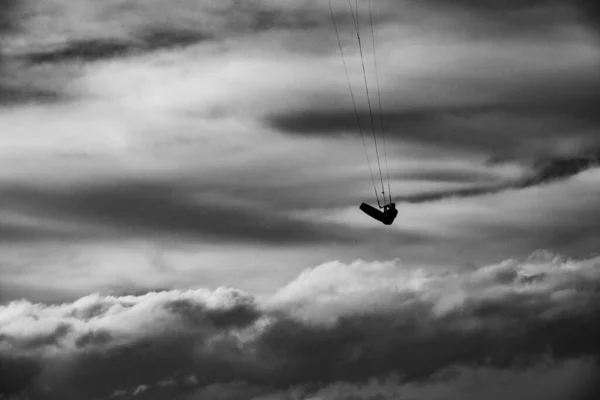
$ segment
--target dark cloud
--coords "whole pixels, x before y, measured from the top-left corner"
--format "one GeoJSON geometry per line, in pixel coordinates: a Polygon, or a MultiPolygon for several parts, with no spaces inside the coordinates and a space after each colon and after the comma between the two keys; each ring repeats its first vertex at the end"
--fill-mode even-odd
{"type": "Polygon", "coordinates": [[[79,61],[94,61],[112,58],[124,55],[131,51],[134,45],[128,41],[91,39],[91,40],[74,41],[69,43],[63,48],[52,51],[36,53],[31,53],[26,56],[27,60],[31,63],[42,63],[68,61],[78,60],[79,61]]]}
{"type": "MultiPolygon", "coordinates": [[[[395,158],[395,150],[404,143],[414,144],[441,157],[456,155],[488,158],[492,163],[500,161],[515,161],[534,170],[532,176],[513,182],[496,183],[492,176],[487,183],[478,176],[478,186],[451,191],[442,191],[406,196],[402,200],[413,202],[430,201],[447,197],[467,197],[497,192],[513,188],[524,188],[572,176],[584,170],[598,165],[600,157],[596,149],[600,148],[600,137],[597,133],[600,123],[594,104],[599,101],[598,80],[589,77],[584,79],[589,87],[575,81],[572,86],[556,82],[544,84],[530,92],[524,88],[507,91],[500,99],[475,105],[462,105],[458,104],[445,107],[406,106],[403,110],[384,112],[383,118],[385,125],[389,159],[395,158]],[[560,155],[564,144],[575,144],[568,156],[560,155]]],[[[355,137],[359,135],[353,110],[330,110],[326,107],[316,107],[303,111],[285,113],[271,116],[268,121],[276,129],[287,134],[315,136],[324,135],[346,135],[355,137]]],[[[397,177],[404,179],[430,178],[436,181],[463,181],[469,177],[435,173],[429,174],[417,173],[397,177]]],[[[362,127],[367,133],[367,138],[371,144],[368,110],[360,110],[359,115],[362,127]]],[[[377,122],[375,130],[379,131],[380,126],[377,122]]]]}
{"type": "Polygon", "coordinates": [[[89,347],[103,347],[109,344],[113,340],[113,336],[106,330],[96,330],[98,331],[93,331],[83,334],[76,339],[75,344],[78,348],[89,347]]]}
{"type": "Polygon", "coordinates": [[[589,156],[583,156],[575,158],[563,158],[543,160],[538,161],[536,167],[536,171],[533,177],[525,180],[522,184],[523,187],[526,187],[554,180],[568,178],[588,169],[600,166],[600,149],[588,151],[589,156]]]}
{"type": "Polygon", "coordinates": [[[427,181],[443,183],[487,183],[495,181],[499,178],[497,175],[490,171],[454,170],[447,168],[424,168],[421,170],[414,170],[395,175],[393,174],[389,177],[392,179],[415,180],[427,181]]]}
{"type": "Polygon", "coordinates": [[[35,361],[27,358],[21,357],[5,356],[0,353],[0,375],[2,378],[0,381],[0,397],[7,397],[20,394],[30,388],[35,378],[42,371],[42,365],[35,361]]]}
{"type": "MultiPolygon", "coordinates": [[[[500,38],[485,41],[478,35],[469,31],[474,22],[452,15],[458,30],[467,31],[464,44],[478,49],[474,56],[464,52],[459,66],[450,62],[447,69],[436,71],[435,75],[414,73],[403,78],[418,88],[395,92],[386,87],[384,92],[387,108],[383,112],[387,138],[399,142],[410,142],[449,151],[481,152],[497,157],[531,156],[531,152],[551,152],[566,140],[579,140],[600,145],[597,133],[600,122],[595,106],[600,100],[600,76],[588,58],[586,67],[578,63],[567,69],[552,68],[553,61],[543,55],[546,49],[552,49],[552,37],[544,31],[536,39],[521,35],[514,38],[514,29],[508,26],[501,29],[500,38]],[[482,54],[479,47],[483,41],[492,49],[497,47],[498,53],[482,54]],[[539,65],[538,73],[531,67],[539,65]]],[[[284,133],[310,136],[351,134],[358,135],[358,129],[349,93],[345,92],[333,103],[331,93],[314,95],[308,107],[269,115],[266,122],[284,133]]],[[[562,4],[573,5],[569,2],[539,0],[535,1],[484,2],[446,1],[421,2],[417,7],[433,8],[434,13],[441,13],[440,8],[473,12],[483,26],[494,26],[497,18],[523,18],[527,29],[539,29],[526,20],[544,19],[548,14],[559,19],[567,18],[565,10],[555,7],[562,4]],[[546,6],[557,12],[551,13],[545,11],[546,6]]],[[[358,98],[359,114],[362,127],[368,133],[372,130],[366,99],[358,98]]],[[[573,38],[566,36],[562,28],[557,31],[557,51],[574,48],[573,38]]],[[[355,81],[355,93],[364,93],[364,88],[355,81]]],[[[377,112],[375,128],[379,129],[377,112]]],[[[456,42],[462,44],[459,37],[456,42]]]]}
{"type": "Polygon", "coordinates": [[[38,103],[55,102],[63,97],[54,91],[38,87],[25,80],[15,77],[15,66],[10,65],[13,59],[7,55],[3,47],[5,43],[12,36],[18,34],[21,29],[22,13],[21,7],[23,3],[17,0],[0,0],[0,106],[19,105],[25,103],[38,103]]]}
{"type": "Polygon", "coordinates": [[[499,17],[518,14],[529,10],[542,9],[555,6],[561,3],[571,3],[570,1],[552,0],[510,0],[506,1],[500,0],[483,0],[479,2],[471,2],[467,0],[455,0],[447,2],[440,0],[432,0],[425,2],[439,8],[456,9],[467,9],[478,13],[495,15],[499,17]]]}
{"type": "MultiPolygon", "coordinates": [[[[464,0],[445,1],[441,0],[431,0],[424,4],[438,10],[449,11],[469,11],[485,18],[485,24],[489,26],[496,24],[504,24],[504,28],[531,29],[538,30],[544,25],[557,25],[569,20],[569,16],[565,14],[565,9],[559,6],[571,7],[580,13],[581,18],[597,29],[600,29],[600,9],[594,0],[511,0],[507,1],[499,0],[486,0],[475,2],[464,0]]],[[[506,30],[503,34],[510,35],[506,30]]]]}
{"type": "Polygon", "coordinates": [[[86,61],[91,62],[164,49],[169,49],[193,45],[212,38],[208,35],[195,31],[161,28],[163,29],[147,29],[141,32],[133,39],[99,39],[77,40],[66,43],[63,47],[53,50],[27,54],[25,58],[32,64],[77,61],[86,61]]]}
{"type": "Polygon", "coordinates": [[[61,94],[50,90],[46,90],[38,88],[28,87],[15,82],[1,82],[2,78],[0,77],[0,106],[21,105],[25,103],[53,103],[63,98],[61,94]]]}
{"type": "Polygon", "coordinates": [[[600,149],[587,157],[561,158],[539,161],[534,168],[534,172],[529,176],[514,182],[498,184],[485,185],[463,189],[446,191],[440,191],[396,197],[397,202],[419,203],[435,201],[450,198],[470,197],[498,193],[506,190],[517,189],[521,189],[549,183],[570,178],[583,171],[600,166],[600,149]]]}
{"type": "Polygon", "coordinates": [[[214,39],[211,35],[197,31],[191,30],[171,28],[152,28],[141,31],[137,36],[144,43],[143,48],[149,50],[157,50],[183,47],[193,45],[197,43],[214,39]]]}
{"type": "Polygon", "coordinates": [[[193,327],[198,327],[208,323],[219,329],[238,328],[244,328],[257,320],[261,315],[256,309],[254,304],[238,304],[230,308],[222,310],[216,310],[207,312],[196,304],[186,301],[178,300],[164,305],[168,311],[180,316],[186,325],[190,325],[193,327]]]}
{"type": "MultiPolygon", "coordinates": [[[[393,263],[331,263],[306,271],[295,281],[280,290],[267,304],[259,305],[251,296],[232,290],[149,293],[141,296],[113,297],[94,296],[56,306],[18,302],[0,308],[0,315],[10,323],[1,329],[22,344],[45,333],[56,340],[38,340],[35,347],[16,345],[3,350],[13,359],[27,352],[34,365],[42,365],[42,369],[34,369],[13,392],[27,386],[29,395],[49,385],[53,395],[71,398],[108,396],[118,390],[131,394],[141,385],[147,386],[146,395],[200,389],[197,396],[220,392],[238,395],[240,387],[257,394],[287,390],[291,387],[302,387],[306,394],[336,382],[367,383],[371,378],[397,376],[404,382],[432,383],[440,379],[439,374],[458,366],[465,368],[493,368],[499,370],[525,370],[548,359],[556,361],[600,357],[600,321],[597,317],[600,311],[598,259],[566,260],[550,254],[540,254],[524,262],[509,260],[468,272],[430,274],[401,268],[393,263]],[[89,306],[104,310],[88,321],[79,318],[89,306]],[[69,334],[57,338],[51,326],[73,326],[69,334]]],[[[14,370],[14,362],[6,364],[7,374],[21,373],[27,369],[14,370]]]]}
{"type": "Polygon", "coordinates": [[[0,36],[6,33],[14,31],[18,27],[17,20],[17,16],[19,0],[0,0],[0,10],[3,10],[0,14],[0,36]]]}
{"type": "Polygon", "coordinates": [[[582,7],[582,11],[586,18],[594,25],[596,29],[600,32],[600,6],[598,2],[593,0],[578,0],[578,4],[582,7]]]}
{"type": "MultiPolygon", "coordinates": [[[[67,221],[79,224],[82,228],[72,232],[64,232],[57,228],[56,239],[91,237],[120,235],[133,237],[158,235],[166,237],[171,236],[210,240],[227,241],[235,240],[250,243],[277,244],[302,244],[324,242],[349,242],[362,236],[362,232],[350,232],[342,226],[332,223],[319,223],[305,221],[288,216],[290,211],[281,205],[268,203],[259,208],[209,200],[220,196],[224,199],[244,198],[241,190],[234,193],[212,185],[202,186],[196,190],[193,184],[145,183],[128,181],[118,183],[58,190],[23,188],[7,188],[1,191],[6,210],[15,210],[20,213],[34,217],[48,216],[58,221],[67,221]]],[[[13,226],[5,229],[5,240],[11,239],[17,241],[31,231],[31,240],[37,238],[44,239],[37,229],[13,226]]],[[[408,241],[425,240],[423,236],[407,234],[404,239],[408,241]]],[[[272,194],[271,200],[278,198],[272,194]]],[[[256,193],[256,187],[250,191],[256,193]]]]}
{"type": "Polygon", "coordinates": [[[277,210],[254,210],[211,203],[202,199],[192,200],[194,192],[172,185],[160,185],[123,182],[124,183],[85,188],[79,190],[60,192],[27,190],[4,194],[5,199],[28,205],[34,212],[36,208],[41,210],[45,209],[56,217],[72,220],[115,227],[125,232],[160,233],[201,237],[216,237],[279,242],[292,241],[309,242],[323,238],[319,230],[301,222],[296,223],[279,214],[277,210]]]}
{"type": "Polygon", "coordinates": [[[594,377],[587,382],[584,383],[583,387],[578,390],[578,392],[574,398],[574,400],[592,400],[600,398],[600,381],[594,377]]]}
{"type": "MultiPolygon", "coordinates": [[[[597,84],[593,84],[589,89],[582,88],[582,93],[563,93],[563,97],[555,100],[531,97],[525,104],[523,98],[516,98],[505,103],[491,104],[483,104],[476,106],[451,106],[444,108],[418,108],[384,112],[383,117],[387,139],[393,142],[407,142],[443,148],[449,152],[461,151],[476,152],[495,157],[513,158],[546,147],[550,150],[555,143],[565,138],[564,131],[572,132],[568,139],[579,139],[600,145],[600,140],[594,131],[600,124],[597,113],[593,109],[593,105],[598,99],[596,88],[597,84]]],[[[322,135],[358,135],[358,129],[353,109],[330,111],[323,107],[304,111],[275,115],[269,118],[269,124],[284,133],[315,136],[322,135]]],[[[368,110],[361,110],[359,114],[362,127],[368,134],[371,130],[368,110]]],[[[376,127],[378,132],[380,127],[377,122],[376,127]]]]}
{"type": "Polygon", "coordinates": [[[317,9],[309,6],[308,4],[299,2],[297,7],[286,4],[280,4],[261,1],[248,1],[244,2],[234,1],[228,5],[221,8],[217,8],[210,11],[215,17],[219,17],[228,21],[228,28],[234,31],[253,32],[261,32],[273,30],[291,30],[316,28],[326,23],[330,23],[330,18],[328,14],[324,14],[317,9]]]}
{"type": "MultiPolygon", "coordinates": [[[[329,16],[306,4],[301,4],[297,7],[261,1],[224,1],[217,4],[190,2],[184,0],[168,6],[155,3],[150,5],[146,2],[134,1],[125,6],[121,4],[89,4],[81,7],[88,7],[98,12],[87,22],[90,27],[87,32],[72,32],[72,36],[79,39],[69,39],[51,49],[26,54],[22,57],[33,64],[78,61],[91,62],[164,49],[179,48],[210,40],[219,40],[226,37],[275,30],[290,30],[315,28],[328,21],[329,16]],[[116,24],[127,33],[119,38],[106,38],[106,31],[112,24],[116,24]],[[94,36],[93,31],[99,32],[94,36]]],[[[82,18],[76,11],[72,11],[77,17],[82,18]]]]}
{"type": "Polygon", "coordinates": [[[38,229],[31,229],[30,227],[20,226],[14,223],[5,223],[0,220],[0,238],[6,242],[15,242],[23,240],[42,240],[55,238],[60,235],[59,233],[54,231],[49,232],[43,232],[38,229]]]}

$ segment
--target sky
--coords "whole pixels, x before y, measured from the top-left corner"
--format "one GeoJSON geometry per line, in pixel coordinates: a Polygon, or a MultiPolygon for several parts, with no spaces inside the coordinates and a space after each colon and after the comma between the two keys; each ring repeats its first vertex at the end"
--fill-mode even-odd
{"type": "Polygon", "coordinates": [[[253,400],[594,399],[598,396],[600,309],[600,127],[600,7],[589,0],[420,0],[230,0],[107,0],[0,0],[0,373],[0,399],[192,399],[253,400]],[[373,112],[381,166],[399,212],[394,225],[384,226],[358,210],[361,202],[377,205],[370,170],[379,178],[370,120],[373,112]],[[354,27],[358,14],[363,60],[354,27]],[[365,132],[364,149],[356,116],[365,132]]]}

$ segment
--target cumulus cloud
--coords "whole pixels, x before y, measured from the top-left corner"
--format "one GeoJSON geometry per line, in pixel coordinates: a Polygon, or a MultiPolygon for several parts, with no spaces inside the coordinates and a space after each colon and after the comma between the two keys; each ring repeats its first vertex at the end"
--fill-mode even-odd
{"type": "Polygon", "coordinates": [[[370,379],[389,379],[395,375],[399,386],[417,382],[438,382],[443,372],[455,368],[484,368],[511,371],[526,366],[599,357],[597,339],[600,329],[597,320],[600,303],[597,288],[600,278],[600,258],[569,259],[540,251],[524,261],[508,260],[474,270],[447,272],[408,269],[398,260],[379,262],[327,263],[306,271],[268,299],[259,301],[250,294],[231,289],[154,292],[142,295],[118,297],[91,295],[70,303],[48,305],[19,301],[0,307],[0,350],[3,368],[12,377],[11,386],[2,387],[2,394],[26,393],[33,394],[46,388],[69,399],[80,395],[108,397],[116,393],[139,397],[196,390],[198,399],[228,392],[223,398],[239,398],[241,391],[266,398],[278,391],[304,399],[316,394],[319,387],[341,383],[362,385],[370,379]]]}
{"type": "Polygon", "coordinates": [[[104,348],[128,344],[141,338],[138,334],[161,327],[166,327],[173,322],[177,326],[176,330],[190,328],[195,329],[215,327],[219,329],[247,325],[259,316],[254,313],[254,301],[250,296],[235,290],[220,289],[213,292],[202,290],[179,292],[152,292],[140,296],[108,297],[93,295],[82,298],[70,304],[51,305],[47,306],[22,301],[12,302],[2,308],[3,345],[11,345],[2,349],[20,354],[32,352],[41,355],[46,355],[55,351],[57,346],[64,351],[74,351],[85,347],[104,348]]]}
{"type": "MultiPolygon", "coordinates": [[[[37,385],[65,385],[61,390],[87,390],[106,395],[122,388],[109,385],[133,386],[133,390],[140,392],[147,379],[157,382],[172,379],[178,374],[180,379],[189,381],[190,362],[194,364],[194,359],[214,350],[214,343],[228,340],[222,333],[244,329],[260,317],[250,296],[235,290],[220,289],[213,292],[202,290],[182,292],[156,292],[138,296],[110,297],[95,295],[82,298],[73,303],[48,306],[21,301],[3,305],[0,320],[0,352],[4,360],[24,360],[39,368],[46,367],[36,379],[46,381],[37,385]],[[110,378],[113,382],[98,380],[93,376],[103,367],[116,368],[120,371],[110,378]],[[139,357],[147,358],[142,369],[139,357]],[[182,372],[178,368],[188,369],[182,372]]],[[[18,389],[23,389],[35,381],[31,380],[18,389]]]]}

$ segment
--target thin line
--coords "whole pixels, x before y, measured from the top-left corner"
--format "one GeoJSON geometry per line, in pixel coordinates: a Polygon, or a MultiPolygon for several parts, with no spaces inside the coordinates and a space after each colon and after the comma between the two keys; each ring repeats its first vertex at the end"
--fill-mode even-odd
{"type": "Polygon", "coordinates": [[[377,61],[376,52],[375,37],[373,23],[371,7],[371,0],[368,0],[370,22],[372,34],[373,48],[373,54],[374,58],[377,83],[378,98],[380,119],[382,134],[383,143],[384,149],[384,155],[386,174],[388,186],[388,193],[391,204],[392,202],[392,198],[390,182],[389,174],[389,170],[387,158],[387,154],[385,136],[382,107],[380,87],[377,61]]]}
{"type": "Polygon", "coordinates": [[[359,130],[361,136],[370,173],[372,180],[375,193],[378,204],[381,207],[376,188],[375,180],[370,163],[363,131],[360,123],[360,119],[356,104],[355,98],[353,92],[345,59],[343,49],[336,24],[332,6],[331,1],[329,1],[329,5],[332,19],[340,51],[341,54],[348,85],[352,100],[359,130]]]}
{"type": "Polygon", "coordinates": [[[350,0],[347,1],[350,7],[355,25],[356,31],[359,47],[364,79],[366,92],[368,103],[370,118],[372,126],[372,131],[374,139],[375,146],[380,177],[382,187],[382,191],[384,198],[384,204],[385,202],[385,192],[383,180],[383,175],[381,171],[380,159],[378,151],[376,135],[374,121],[370,99],[366,74],[366,71],[364,63],[364,58],[362,49],[362,45],[360,37],[359,28],[359,12],[357,8],[356,13],[356,20],[354,17],[354,12],[350,0]]]}

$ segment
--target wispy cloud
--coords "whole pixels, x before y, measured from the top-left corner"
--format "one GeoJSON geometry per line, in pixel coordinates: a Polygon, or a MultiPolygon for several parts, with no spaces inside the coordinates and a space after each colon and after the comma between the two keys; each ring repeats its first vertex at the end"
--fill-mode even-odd
{"type": "Polygon", "coordinates": [[[25,55],[27,61],[34,64],[76,61],[95,61],[138,54],[163,49],[171,49],[193,45],[211,38],[199,32],[173,29],[155,29],[142,32],[135,40],[101,39],[80,40],[69,42],[64,46],[54,50],[39,52],[32,52],[25,55]]]}
{"type": "MultiPolygon", "coordinates": [[[[89,227],[88,233],[93,237],[99,235],[106,238],[119,232],[134,236],[147,236],[155,234],[169,236],[180,235],[208,240],[233,240],[268,244],[317,243],[325,241],[354,241],[358,236],[335,224],[314,224],[293,218],[289,209],[248,204],[236,204],[236,196],[225,188],[213,187],[203,185],[196,187],[189,183],[173,184],[155,182],[151,183],[125,181],[113,184],[86,186],[74,190],[13,188],[2,190],[2,196],[7,208],[22,215],[29,210],[36,210],[40,213],[37,217],[59,218],[64,221],[70,221],[74,229],[61,230],[61,224],[49,222],[48,229],[56,228],[54,239],[59,239],[62,231],[67,238],[76,239],[89,227]]],[[[44,226],[35,225],[28,227],[17,218],[13,224],[4,223],[3,239],[17,241],[30,233],[29,239],[44,238],[44,226]]]]}
{"type": "Polygon", "coordinates": [[[406,196],[400,196],[396,199],[401,202],[418,203],[440,200],[448,198],[469,197],[498,193],[507,190],[521,189],[549,183],[569,178],[583,171],[600,166],[600,152],[596,152],[588,157],[583,156],[575,158],[552,159],[541,161],[535,166],[531,175],[510,183],[492,184],[478,186],[456,190],[425,193],[406,196]]]}
{"type": "Polygon", "coordinates": [[[0,3],[0,10],[2,10],[0,17],[0,107],[13,104],[33,103],[42,102],[54,102],[60,97],[58,93],[48,88],[39,87],[23,78],[15,70],[15,66],[11,64],[13,60],[8,56],[5,44],[10,42],[11,38],[19,34],[21,30],[22,10],[23,4],[17,0],[2,0],[0,3]]]}

